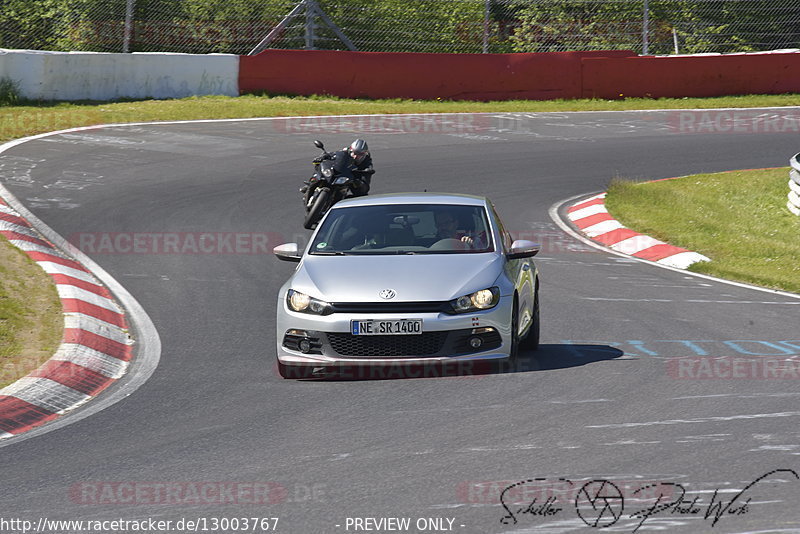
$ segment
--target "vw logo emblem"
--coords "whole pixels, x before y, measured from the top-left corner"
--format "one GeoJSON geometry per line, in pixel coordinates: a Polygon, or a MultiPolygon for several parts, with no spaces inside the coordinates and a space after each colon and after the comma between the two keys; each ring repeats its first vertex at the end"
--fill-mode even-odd
{"type": "Polygon", "coordinates": [[[381,290],[379,293],[380,298],[387,300],[394,298],[396,296],[396,292],[392,289],[388,289],[381,290]]]}

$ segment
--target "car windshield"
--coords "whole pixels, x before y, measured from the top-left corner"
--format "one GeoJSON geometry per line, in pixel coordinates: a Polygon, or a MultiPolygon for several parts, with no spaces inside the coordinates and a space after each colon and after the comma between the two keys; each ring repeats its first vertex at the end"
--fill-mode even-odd
{"type": "Polygon", "coordinates": [[[494,247],[485,209],[481,206],[430,204],[412,204],[408,205],[380,205],[347,207],[332,209],[316,236],[309,250],[311,255],[367,254],[374,255],[407,254],[441,254],[494,252],[494,247]]]}

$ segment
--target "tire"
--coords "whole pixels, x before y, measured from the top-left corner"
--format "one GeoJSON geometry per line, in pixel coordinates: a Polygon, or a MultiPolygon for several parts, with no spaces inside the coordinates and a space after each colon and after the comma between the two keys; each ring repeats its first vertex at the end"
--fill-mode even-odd
{"type": "Polygon", "coordinates": [[[512,366],[516,366],[519,359],[520,341],[518,333],[519,317],[517,297],[515,297],[512,311],[511,332],[511,339],[508,362],[512,366]]]}
{"type": "Polygon", "coordinates": [[[325,213],[329,207],[330,197],[331,193],[329,189],[323,187],[319,192],[313,204],[305,216],[304,224],[304,228],[308,229],[312,229],[325,213]]]}
{"type": "Polygon", "coordinates": [[[525,339],[520,344],[522,348],[534,351],[539,348],[540,338],[540,311],[538,290],[537,288],[534,299],[534,308],[532,322],[525,339]]]}

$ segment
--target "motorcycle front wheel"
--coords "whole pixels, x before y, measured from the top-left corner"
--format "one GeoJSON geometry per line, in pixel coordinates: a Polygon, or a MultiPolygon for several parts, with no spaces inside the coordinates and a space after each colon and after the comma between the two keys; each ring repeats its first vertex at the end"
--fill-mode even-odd
{"type": "Polygon", "coordinates": [[[317,195],[311,207],[306,214],[304,222],[304,228],[309,229],[313,229],[314,226],[321,218],[328,209],[331,196],[330,190],[326,188],[322,188],[317,195]]]}

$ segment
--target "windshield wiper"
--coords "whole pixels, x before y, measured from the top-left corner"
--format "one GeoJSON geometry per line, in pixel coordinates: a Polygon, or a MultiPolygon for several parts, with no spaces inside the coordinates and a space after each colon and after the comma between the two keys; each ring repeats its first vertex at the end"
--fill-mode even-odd
{"type": "Polygon", "coordinates": [[[311,252],[308,254],[314,255],[335,256],[342,256],[346,255],[346,253],[341,251],[314,251],[316,252],[311,252]]]}

